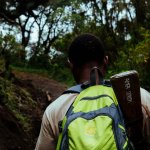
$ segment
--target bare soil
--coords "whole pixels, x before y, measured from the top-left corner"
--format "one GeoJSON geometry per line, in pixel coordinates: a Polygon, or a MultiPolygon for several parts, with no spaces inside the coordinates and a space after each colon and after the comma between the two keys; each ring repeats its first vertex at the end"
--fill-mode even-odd
{"type": "Polygon", "coordinates": [[[67,88],[67,86],[56,81],[45,76],[40,75],[32,73],[23,72],[17,71],[13,71],[13,72],[15,79],[14,84],[15,84],[20,87],[23,88],[31,94],[33,100],[38,103],[38,108],[37,108],[33,110],[27,110],[30,108],[26,108],[24,113],[26,114],[26,113],[30,114],[30,117],[32,120],[33,129],[31,135],[30,139],[22,129],[19,124],[17,119],[15,117],[11,112],[11,111],[7,109],[4,105],[0,104],[0,150],[30,150],[34,149],[35,143],[37,139],[40,129],[41,121],[43,113],[47,106],[53,101],[60,95],[61,95],[63,91],[67,88]]]}

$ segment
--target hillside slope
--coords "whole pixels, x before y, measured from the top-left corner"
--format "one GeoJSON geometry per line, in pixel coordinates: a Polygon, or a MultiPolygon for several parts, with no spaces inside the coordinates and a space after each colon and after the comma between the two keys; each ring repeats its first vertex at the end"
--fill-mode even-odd
{"type": "Polygon", "coordinates": [[[46,107],[62,93],[67,87],[66,85],[61,84],[56,81],[43,76],[31,73],[21,72],[17,71],[13,71],[14,77],[13,81],[7,81],[0,77],[0,150],[32,150],[34,147],[39,133],[42,115],[46,107]]]}

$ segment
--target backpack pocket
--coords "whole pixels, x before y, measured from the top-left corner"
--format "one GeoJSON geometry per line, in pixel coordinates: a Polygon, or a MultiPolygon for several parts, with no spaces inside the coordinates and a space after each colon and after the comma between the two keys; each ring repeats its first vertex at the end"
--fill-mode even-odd
{"type": "Polygon", "coordinates": [[[119,116],[116,106],[113,104],[109,107],[102,108],[100,109],[95,111],[87,112],[89,113],[81,112],[75,113],[68,117],[66,123],[64,127],[64,130],[62,134],[61,150],[83,150],[81,149],[88,150],[117,150],[115,149],[121,150],[126,149],[126,142],[127,140],[126,135],[123,129],[123,126],[121,126],[117,116],[119,116]]]}
{"type": "Polygon", "coordinates": [[[68,135],[67,139],[68,137],[69,150],[82,150],[80,149],[89,150],[113,150],[117,149],[117,146],[115,140],[114,132],[112,124],[113,120],[109,117],[104,114],[99,115],[94,118],[90,118],[90,120],[88,120],[90,116],[90,114],[87,114],[89,115],[84,115],[74,120],[73,122],[69,124],[67,133],[68,135]],[[88,117],[86,118],[85,116],[86,116],[88,117]],[[100,123],[103,122],[103,124],[100,123]]]}

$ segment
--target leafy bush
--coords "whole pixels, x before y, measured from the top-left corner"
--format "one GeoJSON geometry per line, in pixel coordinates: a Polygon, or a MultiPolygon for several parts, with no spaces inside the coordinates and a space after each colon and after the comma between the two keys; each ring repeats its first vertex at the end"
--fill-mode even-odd
{"type": "Polygon", "coordinates": [[[116,62],[114,62],[110,69],[109,74],[114,74],[120,72],[122,72],[128,70],[137,70],[139,73],[142,86],[147,87],[145,88],[150,88],[150,82],[149,78],[150,72],[149,68],[150,60],[150,30],[147,30],[143,28],[141,28],[140,32],[143,38],[143,40],[138,43],[139,44],[133,45],[129,40],[128,42],[123,48],[119,50],[118,55],[116,62]]]}

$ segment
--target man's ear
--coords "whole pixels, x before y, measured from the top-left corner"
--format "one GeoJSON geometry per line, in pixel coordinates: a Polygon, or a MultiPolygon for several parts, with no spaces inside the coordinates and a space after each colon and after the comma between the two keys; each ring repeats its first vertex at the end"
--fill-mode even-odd
{"type": "Polygon", "coordinates": [[[108,56],[105,56],[104,59],[104,65],[107,66],[109,62],[109,60],[108,56]]]}
{"type": "Polygon", "coordinates": [[[72,70],[73,66],[73,64],[69,61],[71,60],[67,59],[67,62],[71,70],[72,70]]]}
{"type": "Polygon", "coordinates": [[[105,56],[103,62],[102,70],[103,76],[104,76],[107,70],[108,64],[109,63],[108,56],[105,56]]]}

